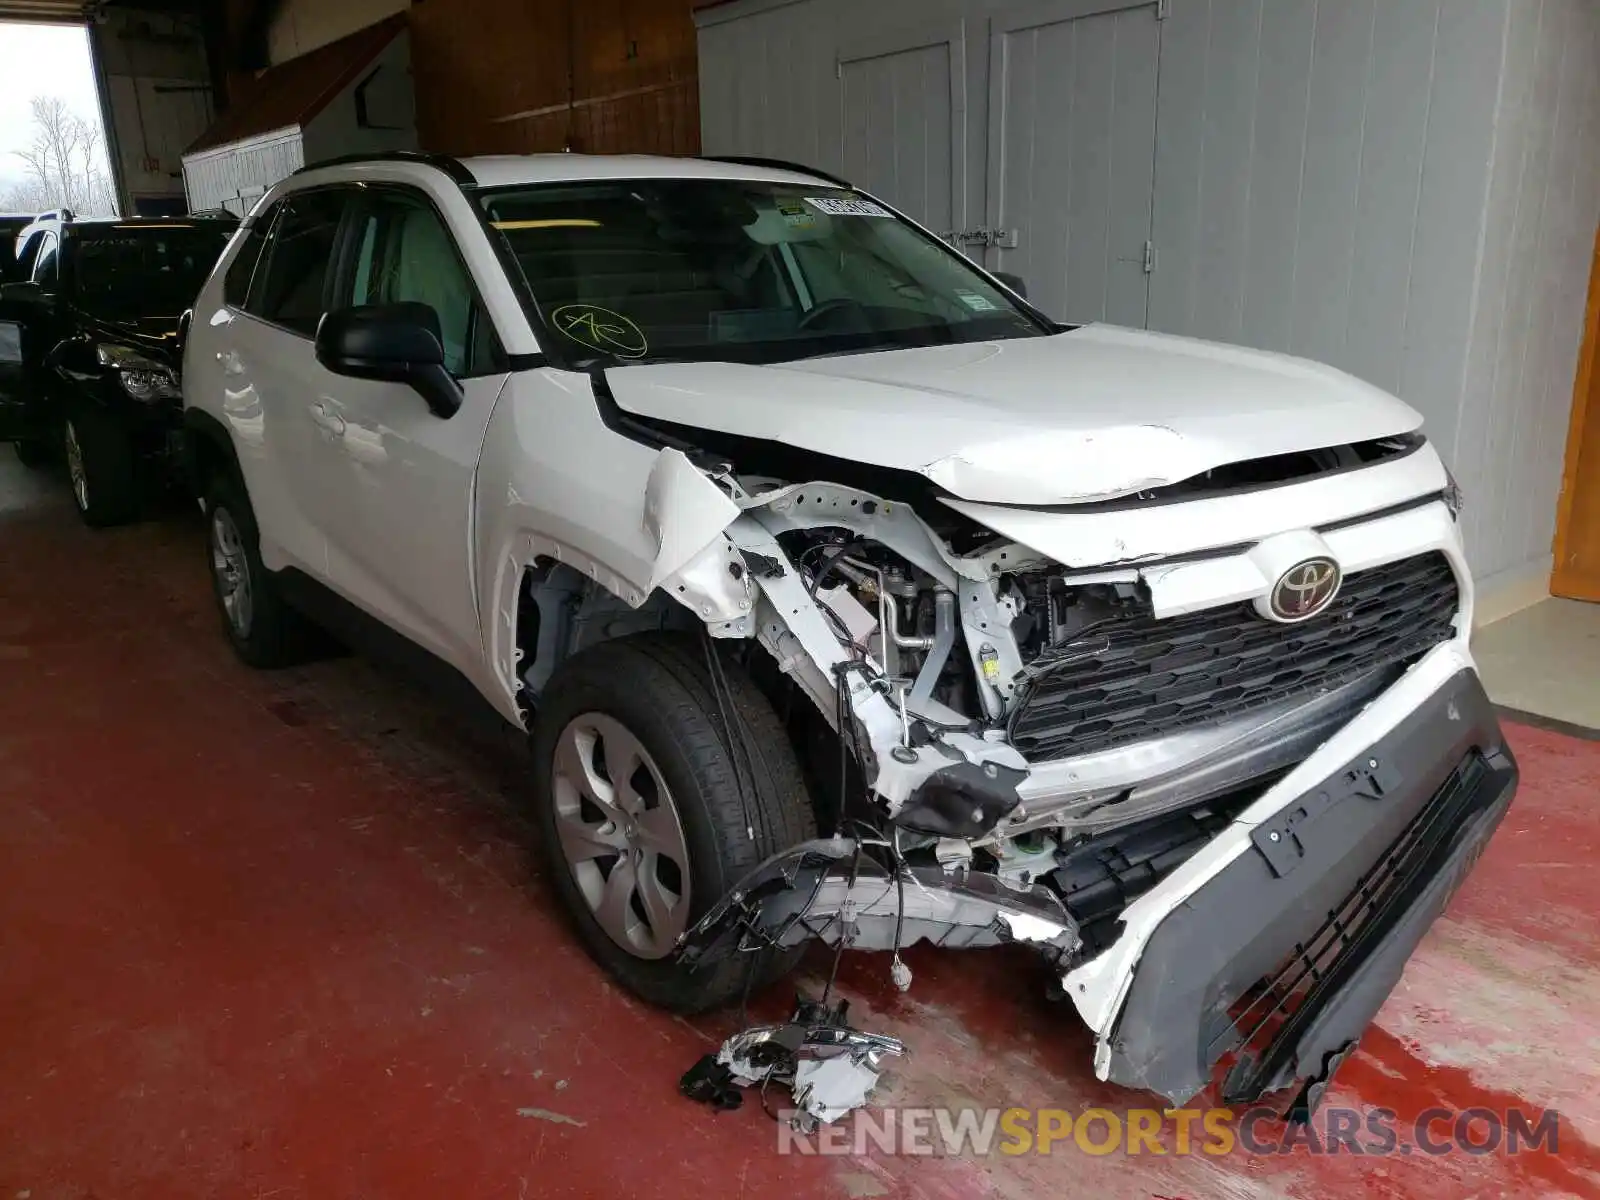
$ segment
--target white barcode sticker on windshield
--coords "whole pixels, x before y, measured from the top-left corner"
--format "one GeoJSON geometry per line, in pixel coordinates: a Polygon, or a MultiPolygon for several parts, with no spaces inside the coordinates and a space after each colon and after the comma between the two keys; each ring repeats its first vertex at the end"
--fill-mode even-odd
{"type": "Polygon", "coordinates": [[[808,197],[805,202],[827,215],[885,218],[891,218],[892,214],[880,205],[867,200],[855,197],[808,197]]]}

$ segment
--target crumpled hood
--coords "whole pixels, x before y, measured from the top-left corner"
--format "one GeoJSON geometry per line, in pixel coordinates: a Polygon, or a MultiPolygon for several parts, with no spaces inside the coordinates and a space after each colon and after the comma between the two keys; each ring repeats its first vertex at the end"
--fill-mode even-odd
{"type": "Polygon", "coordinates": [[[768,366],[719,363],[650,365],[609,371],[607,377],[618,406],[634,415],[745,437],[774,441],[827,455],[921,474],[958,497],[992,503],[1034,505],[1085,503],[1182,481],[1228,463],[1390,436],[1420,427],[1421,416],[1396,398],[1332,368],[1283,355],[1097,324],[1050,337],[841,356],[768,366]]]}

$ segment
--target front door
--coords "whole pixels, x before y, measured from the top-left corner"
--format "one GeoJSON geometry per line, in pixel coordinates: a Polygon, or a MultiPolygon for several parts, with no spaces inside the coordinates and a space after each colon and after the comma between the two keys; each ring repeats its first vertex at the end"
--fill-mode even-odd
{"type": "Polygon", "coordinates": [[[398,186],[368,188],[352,222],[346,277],[339,282],[334,307],[421,302],[437,315],[447,368],[464,386],[461,408],[447,419],[433,414],[417,391],[403,385],[327,376],[318,397],[325,426],[316,451],[317,471],[334,490],[324,513],[331,583],[347,598],[469,676],[481,669],[481,636],[473,583],[473,506],[476,469],[488,426],[507,374],[496,338],[450,229],[425,195],[398,186]]]}
{"type": "Polygon", "coordinates": [[[990,267],[1023,276],[1032,301],[1051,316],[1072,323],[1099,321],[1144,328],[1148,313],[1160,34],[1155,0],[1028,0],[1000,10],[991,20],[988,203],[993,250],[990,267]]]}
{"type": "Polygon", "coordinates": [[[1600,360],[1600,242],[1597,238],[1584,338],[1576,383],[1562,490],[1559,502],[1552,593],[1572,599],[1600,601],[1600,360]]]}

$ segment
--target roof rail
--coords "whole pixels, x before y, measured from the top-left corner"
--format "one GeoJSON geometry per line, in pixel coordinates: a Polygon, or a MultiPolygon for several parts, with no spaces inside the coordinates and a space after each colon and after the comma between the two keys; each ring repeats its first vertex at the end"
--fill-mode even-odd
{"type": "Polygon", "coordinates": [[[342,155],[306,164],[293,173],[297,175],[320,168],[368,163],[403,162],[433,167],[447,174],[461,187],[475,186],[477,181],[470,171],[454,156],[416,151],[391,151],[342,155]]]}
{"type": "Polygon", "coordinates": [[[76,219],[74,212],[69,208],[64,206],[58,208],[39,213],[33,220],[39,221],[57,219],[70,222],[76,219]]]}
{"type": "Polygon", "coordinates": [[[788,171],[811,175],[845,188],[853,188],[855,185],[839,176],[802,164],[782,159],[754,156],[731,156],[713,155],[702,156],[703,160],[730,164],[788,171]]]}

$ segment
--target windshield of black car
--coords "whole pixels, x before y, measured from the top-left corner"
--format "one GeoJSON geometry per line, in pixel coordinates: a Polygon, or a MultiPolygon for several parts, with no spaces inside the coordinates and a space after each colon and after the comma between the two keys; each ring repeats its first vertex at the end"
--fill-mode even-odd
{"type": "Polygon", "coordinates": [[[820,355],[1047,335],[1054,330],[952,251],[881,206],[848,190],[820,185],[698,179],[563,183],[486,191],[481,203],[521,269],[537,310],[532,316],[559,341],[558,356],[625,363],[667,360],[773,362],[820,355]]]}
{"type": "Polygon", "coordinates": [[[82,309],[104,318],[175,317],[190,308],[232,234],[232,228],[219,224],[216,228],[185,225],[108,225],[100,228],[80,227],[72,231],[70,261],[73,299],[82,309]]]}

